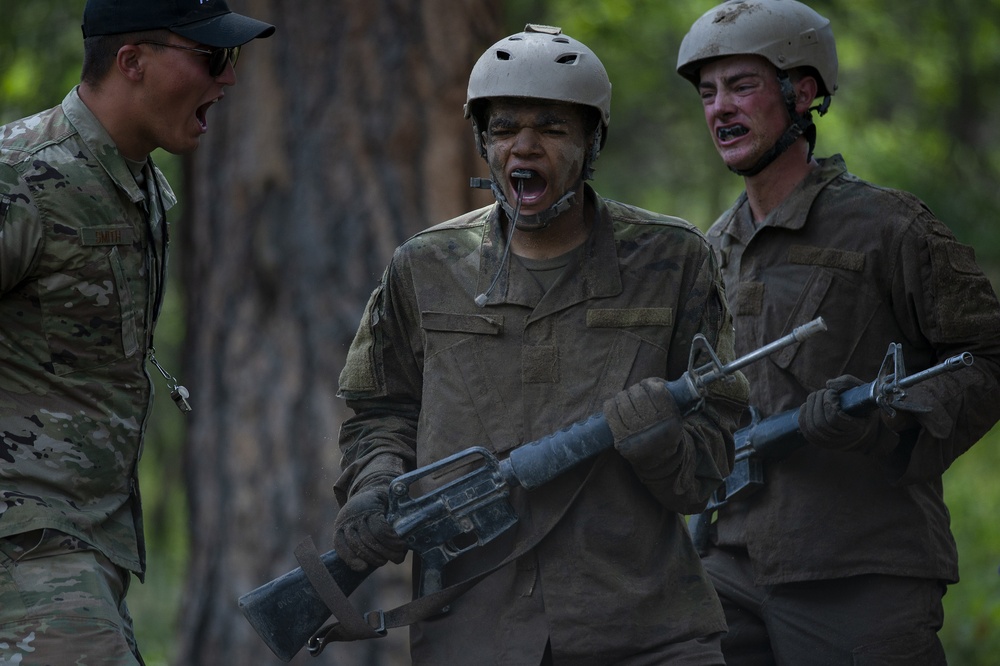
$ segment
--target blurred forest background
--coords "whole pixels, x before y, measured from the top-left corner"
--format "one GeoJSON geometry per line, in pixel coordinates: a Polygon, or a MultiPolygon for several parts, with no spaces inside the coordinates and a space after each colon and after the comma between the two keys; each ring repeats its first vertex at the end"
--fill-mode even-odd
{"type": "MultiPolygon", "coordinates": [[[[609,141],[597,165],[595,187],[605,196],[683,217],[705,230],[741,190],[741,180],[724,170],[710,142],[694,88],[674,73],[678,43],[692,21],[714,4],[713,0],[372,0],[362,2],[231,0],[230,7],[276,24],[275,37],[248,45],[238,66],[239,83],[209,115],[210,131],[193,158],[154,154],[182,201],[172,218],[172,291],[157,331],[158,355],[191,391],[195,412],[185,421],[174,408],[161,381],[141,469],[150,558],[146,585],[134,585],[128,597],[147,664],[277,664],[236,610],[236,597],[294,567],[293,548],[308,534],[326,551],[335,507],[330,489],[337,473],[336,431],[345,409],[334,396],[340,367],[367,297],[394,247],[415,231],[489,201],[467,188],[468,177],[486,175],[461,112],[468,72],[486,46],[532,22],[553,24],[592,47],[609,71],[614,88],[609,141]]],[[[1000,0],[927,0],[893,4],[874,0],[812,0],[811,5],[832,20],[841,62],[840,87],[829,114],[819,120],[817,155],[842,152],[855,175],[919,195],[975,253],[996,286],[1000,284],[1000,122],[1000,0]]],[[[1000,501],[1000,427],[958,461],[944,477],[963,580],[948,590],[943,638],[952,665],[994,665],[1000,652],[1000,501]]],[[[83,0],[0,1],[0,124],[57,104],[79,78],[83,0]]],[[[294,663],[405,664],[405,630],[387,639],[330,648],[315,660],[301,654],[294,663]]],[[[406,594],[404,567],[389,567],[354,597],[361,606],[386,608],[406,594]]]]}

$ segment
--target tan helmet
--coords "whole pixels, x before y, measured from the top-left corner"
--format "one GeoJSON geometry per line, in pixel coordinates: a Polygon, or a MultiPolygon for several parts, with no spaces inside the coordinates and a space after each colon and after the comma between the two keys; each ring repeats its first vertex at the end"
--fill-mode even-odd
{"type": "Polygon", "coordinates": [[[477,101],[500,97],[531,98],[578,104],[596,108],[600,112],[602,142],[610,119],[611,84],[604,66],[592,50],[582,43],[563,34],[561,28],[528,23],[523,32],[504,38],[489,48],[479,59],[471,72],[464,111],[465,117],[477,122],[475,105],[477,101]]]}
{"type": "Polygon", "coordinates": [[[694,23],[682,41],[678,56],[677,72],[698,86],[700,68],[705,61],[720,57],[751,54],[764,57],[781,71],[804,66],[814,67],[820,77],[818,97],[832,96],[837,89],[838,62],[834,37],[829,20],[807,6],[795,0],[728,0],[705,13],[694,23]]]}

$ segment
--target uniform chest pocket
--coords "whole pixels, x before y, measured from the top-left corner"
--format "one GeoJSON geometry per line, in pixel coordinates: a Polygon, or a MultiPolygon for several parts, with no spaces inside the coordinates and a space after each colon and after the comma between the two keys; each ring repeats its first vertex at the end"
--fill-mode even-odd
{"type": "MultiPolygon", "coordinates": [[[[497,361],[505,357],[504,350],[497,348],[503,328],[503,316],[494,314],[429,312],[421,312],[421,324],[425,345],[421,415],[418,430],[418,450],[429,460],[438,459],[471,445],[486,446],[497,452],[508,449],[520,442],[520,422],[499,384],[503,383],[504,376],[498,376],[497,361]]],[[[515,357],[510,363],[520,363],[515,357]]]]}
{"type": "Polygon", "coordinates": [[[431,356],[471,336],[496,336],[502,334],[504,321],[502,315],[436,312],[429,311],[421,313],[421,325],[427,340],[426,356],[431,356]]]}
{"type": "Polygon", "coordinates": [[[94,254],[98,257],[94,261],[71,271],[53,273],[40,280],[39,285],[44,330],[50,353],[51,369],[55,374],[62,375],[105,365],[135,354],[139,348],[139,308],[128,280],[125,263],[117,245],[94,254]]]}
{"type": "Polygon", "coordinates": [[[804,283],[794,308],[790,312],[781,335],[789,333],[796,327],[822,316],[829,327],[828,337],[790,346],[770,356],[770,362],[795,375],[803,386],[812,386],[843,373],[854,352],[854,345],[863,337],[883,299],[875,287],[865,282],[860,272],[833,270],[815,265],[804,283]]]}

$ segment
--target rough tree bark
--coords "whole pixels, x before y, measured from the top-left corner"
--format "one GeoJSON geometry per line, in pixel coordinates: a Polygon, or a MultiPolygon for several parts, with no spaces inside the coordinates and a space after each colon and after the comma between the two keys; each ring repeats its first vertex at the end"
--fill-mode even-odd
{"type": "MultiPolygon", "coordinates": [[[[365,303],[395,246],[417,230],[489,201],[467,187],[470,175],[485,175],[485,167],[474,150],[470,125],[461,115],[468,75],[478,55],[502,34],[499,4],[496,0],[367,0],[363,2],[231,0],[231,9],[266,19],[278,27],[274,37],[248,44],[238,66],[239,82],[209,114],[210,131],[185,169],[188,210],[177,231],[176,251],[186,303],[185,382],[191,390],[193,407],[185,447],[185,470],[191,513],[191,563],[182,605],[176,663],[188,666],[230,664],[279,664],[238,612],[236,600],[242,594],[296,566],[292,551],[309,534],[321,551],[331,548],[330,526],[337,507],[331,491],[339,470],[338,429],[346,410],[336,395],[337,379],[365,303]]],[[[390,664],[407,662],[406,630],[398,630],[388,639],[335,646],[313,661],[302,651],[293,663],[390,664]]],[[[360,608],[389,607],[409,596],[407,567],[388,566],[352,598],[360,608]]]]}

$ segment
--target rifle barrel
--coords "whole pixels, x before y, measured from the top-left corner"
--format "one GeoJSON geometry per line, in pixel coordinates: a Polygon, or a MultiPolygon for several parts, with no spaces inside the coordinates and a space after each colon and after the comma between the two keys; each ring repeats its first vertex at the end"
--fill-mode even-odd
{"type": "Polygon", "coordinates": [[[899,388],[907,388],[921,382],[934,376],[958,369],[963,366],[972,366],[974,361],[973,355],[969,352],[963,352],[963,353],[950,357],[938,364],[927,369],[905,377],[898,382],[899,388]]]}
{"type": "MultiPolygon", "coordinates": [[[[712,372],[705,375],[702,381],[708,383],[734,372],[791,344],[802,341],[822,331],[828,330],[825,322],[821,316],[816,319],[797,327],[790,333],[743,356],[720,368],[716,367],[712,372]]],[[[702,372],[707,372],[714,365],[706,364],[697,370],[696,374],[700,376],[702,372]]]]}

